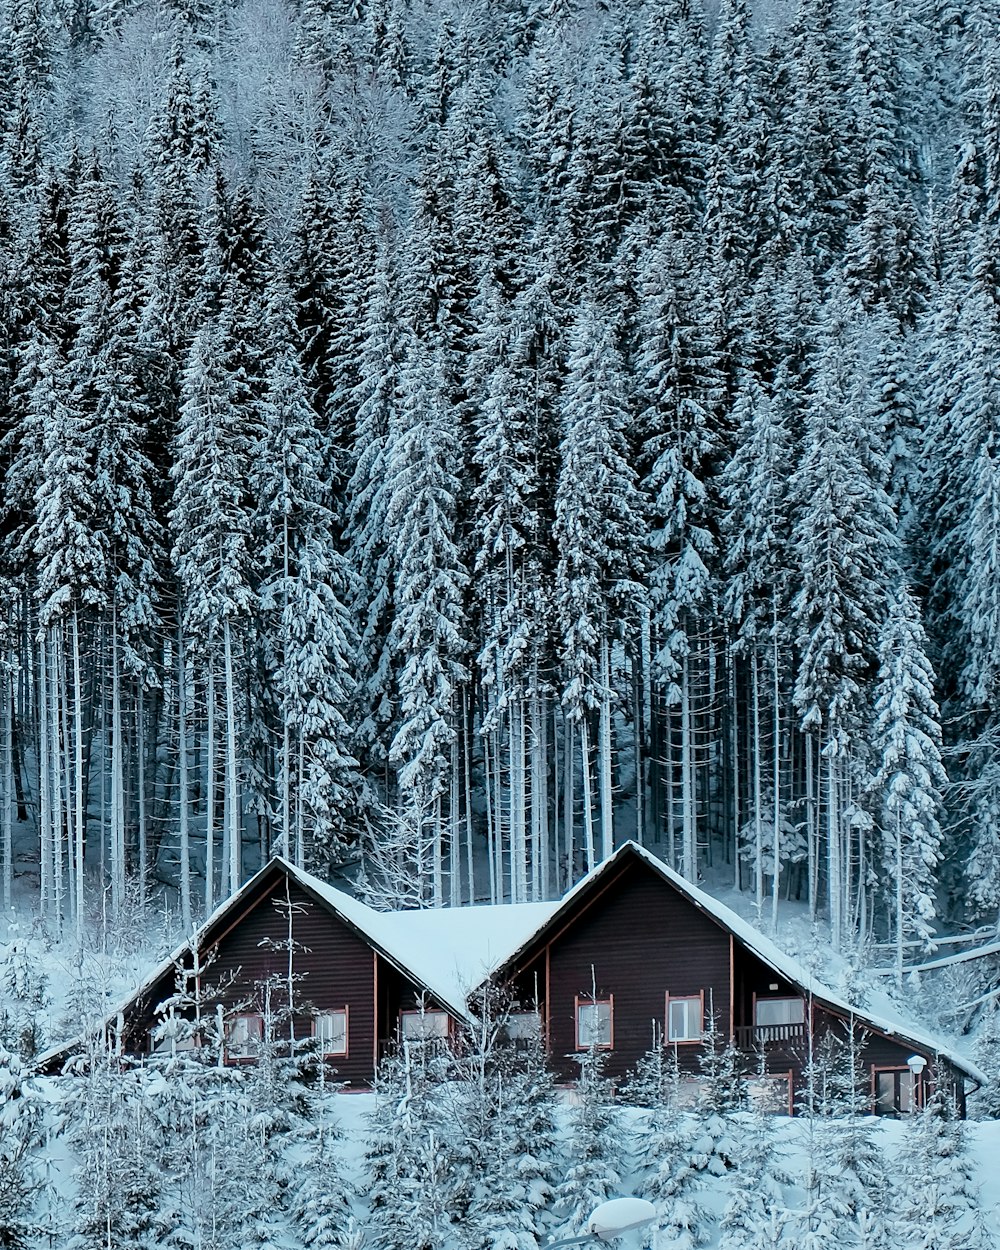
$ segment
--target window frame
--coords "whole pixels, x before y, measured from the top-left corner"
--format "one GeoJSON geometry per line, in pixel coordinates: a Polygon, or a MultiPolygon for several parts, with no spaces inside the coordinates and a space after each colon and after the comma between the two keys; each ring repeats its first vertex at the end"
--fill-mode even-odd
{"type": "Polygon", "coordinates": [[[804,996],[791,994],[781,995],[761,995],[754,993],[753,998],[753,1029],[776,1029],[798,1027],[805,1027],[807,1013],[806,1002],[804,996]],[[777,1002],[795,1002],[800,1004],[802,1009],[802,1019],[797,1021],[791,1021],[764,1023],[759,1022],[757,1016],[758,1008],[761,1003],[774,1003],[777,1002]]]}
{"type": "Polygon", "coordinates": [[[345,1004],[342,1008],[329,1008],[317,1011],[312,1021],[313,1036],[321,1043],[317,1048],[323,1059],[342,1058],[348,1057],[349,1052],[349,1036],[350,1024],[349,1005],[345,1004]],[[343,1050],[327,1050],[324,1046],[317,1026],[320,1019],[324,1017],[330,1017],[336,1015],[343,1016],[343,1050]]]}
{"type": "Polygon", "coordinates": [[[604,997],[596,998],[590,995],[576,995],[574,1001],[574,1047],[577,1052],[586,1052],[592,1049],[609,1051],[614,1049],[614,995],[610,994],[604,997]],[[608,1027],[609,1040],[607,1043],[581,1043],[580,1012],[581,1006],[595,1008],[604,1006],[608,1008],[609,1029],[608,1027]]]}
{"type": "Polygon", "coordinates": [[[224,1060],[226,1064],[257,1063],[257,1054],[249,1051],[237,1053],[233,1052],[233,1030],[237,1023],[243,1021],[256,1021],[260,1029],[253,1038],[248,1034],[244,1042],[244,1046],[262,1044],[264,1039],[264,1016],[262,1012],[239,1011],[229,1014],[224,1020],[224,1060]]]}
{"type": "Polygon", "coordinates": [[[507,1012],[504,1023],[507,1040],[515,1042],[538,1039],[542,1038],[543,1030],[542,1014],[540,1010],[532,1010],[526,1011],[521,1010],[507,1012]],[[512,1022],[517,1022],[513,1031],[510,1030],[512,1022]]]}
{"type": "Polygon", "coordinates": [[[452,1035],[452,1018],[448,1012],[442,1008],[427,1009],[413,1008],[408,1008],[399,1010],[399,1036],[401,1042],[414,1043],[440,1042],[449,1040],[452,1035]],[[422,1034],[407,1034],[404,1022],[407,1018],[419,1017],[425,1020],[430,1017],[445,1019],[445,1031],[422,1034]]]}
{"type": "Polygon", "coordinates": [[[672,994],[668,990],[665,995],[665,1031],[664,1036],[666,1044],[680,1046],[699,1045],[703,1043],[705,1031],[705,990],[702,989],[695,994],[672,994]],[[670,1001],[699,1002],[699,1032],[697,1037],[674,1038],[670,1037],[670,1001]]]}
{"type": "Polygon", "coordinates": [[[882,1118],[903,1118],[912,1113],[921,1109],[924,1103],[923,1092],[926,1069],[917,1078],[907,1064],[871,1064],[871,1096],[872,1114],[882,1118]],[[878,1077],[884,1074],[894,1075],[894,1099],[892,1112],[879,1111],[878,1077]],[[908,1077],[910,1081],[910,1106],[906,1109],[896,1105],[896,1093],[901,1090],[900,1077],[908,1077]]]}

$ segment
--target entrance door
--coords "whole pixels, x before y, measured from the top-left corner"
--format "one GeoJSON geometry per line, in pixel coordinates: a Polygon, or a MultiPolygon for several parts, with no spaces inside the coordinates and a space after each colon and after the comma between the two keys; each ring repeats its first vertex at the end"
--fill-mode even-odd
{"type": "Polygon", "coordinates": [[[913,1073],[907,1068],[880,1070],[875,1071],[875,1111],[877,1115],[896,1116],[909,1113],[913,1108],[913,1073]]]}

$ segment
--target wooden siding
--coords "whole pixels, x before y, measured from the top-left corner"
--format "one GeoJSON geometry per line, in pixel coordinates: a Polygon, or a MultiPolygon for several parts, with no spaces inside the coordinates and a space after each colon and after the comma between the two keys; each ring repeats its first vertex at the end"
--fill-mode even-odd
{"type": "MultiPolygon", "coordinates": [[[[292,926],[293,941],[302,945],[293,954],[293,970],[297,980],[294,992],[300,1009],[295,1019],[296,1035],[303,1038],[311,1032],[311,1011],[348,1009],[348,1054],[335,1060],[336,1078],[352,1085],[369,1084],[374,1074],[375,1036],[375,964],[372,948],[351,928],[290,881],[288,895],[295,909],[292,926]]],[[[274,905],[286,903],[285,876],[281,875],[239,915],[230,917],[230,924],[211,934],[216,955],[202,977],[206,987],[223,987],[216,1001],[227,1010],[259,1011],[263,1006],[267,983],[271,981],[271,1005],[278,1010],[286,1004],[283,982],[287,973],[287,952],[268,945],[287,942],[287,914],[274,905]]],[[[131,1048],[147,1050],[149,1030],[156,1020],[155,1007],[173,992],[172,974],[151,988],[130,1036],[131,1048]]]]}
{"type": "MultiPolygon", "coordinates": [[[[613,1078],[623,1078],[652,1044],[654,1026],[664,1030],[666,995],[705,995],[706,1013],[713,1002],[721,1033],[728,1039],[730,1027],[730,934],[641,862],[626,861],[621,871],[581,904],[580,911],[547,941],[548,986],[547,1043],[553,1066],[561,1079],[573,1080],[580,1070],[574,1056],[576,1000],[595,993],[598,999],[614,998],[614,1048],[607,1053],[606,1073],[613,1078]]],[[[695,1069],[700,1046],[680,1046],[680,1064],[687,1070],[695,1069]]],[[[537,954],[532,953],[530,967],[538,967],[537,954]]],[[[515,982],[524,987],[524,974],[515,982]]]]}

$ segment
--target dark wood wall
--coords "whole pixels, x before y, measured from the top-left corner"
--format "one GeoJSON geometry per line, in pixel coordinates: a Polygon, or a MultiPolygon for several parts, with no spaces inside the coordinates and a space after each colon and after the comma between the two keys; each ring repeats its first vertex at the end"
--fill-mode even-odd
{"type": "MultiPolygon", "coordinates": [[[[664,1030],[666,995],[692,995],[704,992],[706,1013],[712,1003],[722,1034],[728,1039],[730,1027],[730,935],[639,861],[626,861],[622,870],[592,896],[588,904],[563,933],[555,933],[547,944],[548,992],[547,1028],[549,1049],[555,1069],[566,1080],[577,1074],[575,1021],[576,997],[588,998],[595,987],[598,999],[614,995],[614,1048],[608,1053],[607,1075],[622,1078],[652,1045],[654,1024],[664,1030]]],[[[698,1045],[681,1045],[678,1049],[682,1066],[689,1070],[697,1066],[698,1045]]]]}

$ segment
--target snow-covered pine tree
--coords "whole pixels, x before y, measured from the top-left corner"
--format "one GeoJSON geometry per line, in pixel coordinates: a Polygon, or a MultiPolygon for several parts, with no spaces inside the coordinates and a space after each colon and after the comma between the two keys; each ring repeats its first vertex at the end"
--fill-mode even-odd
{"type": "Polygon", "coordinates": [[[615,1196],[622,1183],[620,1171],[625,1154],[626,1142],[621,1123],[621,1113],[613,1098],[611,1085],[604,1073],[606,1053],[594,1045],[579,1055],[580,1073],[575,1088],[576,1096],[570,1112],[566,1145],[567,1166],[555,1188],[553,1211],[560,1221],[555,1231],[556,1238],[580,1235],[593,1208],[615,1196]]]}
{"type": "Polygon", "coordinates": [[[261,603],[270,622],[267,642],[272,654],[282,730],[278,784],[278,844],[283,855],[320,870],[341,858],[356,825],[363,789],[347,719],[355,694],[358,640],[346,606],[357,596],[349,567],[337,548],[335,519],[329,507],[323,442],[315,409],[308,401],[302,370],[292,342],[285,288],[276,285],[269,304],[269,329],[274,345],[261,407],[264,430],[262,453],[253,469],[261,546],[261,603]]]}
{"type": "Polygon", "coordinates": [[[394,576],[394,613],[388,648],[395,662],[399,704],[388,760],[395,766],[402,805],[414,822],[425,822],[432,835],[431,862],[415,866],[435,906],[444,901],[445,797],[456,731],[457,691],[465,678],[464,593],[468,578],[457,543],[458,439],[438,360],[412,335],[402,380],[400,412],[391,430],[386,464],[389,498],[385,516],[394,576]]]}
{"type": "MultiPolygon", "coordinates": [[[[870,366],[862,351],[863,325],[842,294],[829,300],[808,396],[802,458],[789,486],[796,514],[793,536],[798,582],[791,608],[799,655],[793,697],[810,752],[817,740],[822,768],[822,803],[826,818],[822,839],[826,861],[826,891],[833,941],[839,947],[858,925],[867,929],[868,890],[854,887],[867,879],[871,847],[853,848],[848,817],[857,766],[866,686],[874,672],[885,598],[899,565],[894,515],[884,488],[884,458],[880,430],[871,427],[870,366]]],[[[810,846],[811,866],[818,862],[817,846],[810,846]]]]}
{"type": "Polygon", "coordinates": [[[874,720],[871,740],[876,756],[873,784],[881,806],[882,868],[891,912],[898,988],[902,988],[904,944],[913,937],[930,945],[936,913],[935,891],[936,871],[941,852],[940,810],[947,778],[941,760],[941,735],[938,710],[934,698],[934,675],[929,662],[918,608],[907,586],[892,589],[879,644],[879,673],[874,689],[874,720]]]}
{"type": "Polygon", "coordinates": [[[990,1242],[981,1207],[981,1200],[973,1176],[964,1128],[944,1094],[937,1092],[927,1099],[926,1105],[909,1118],[906,1137],[894,1164],[899,1183],[897,1198],[890,1215],[893,1245],[908,1250],[956,1250],[987,1250],[990,1242]]]}
{"type": "Polygon", "coordinates": [[[614,849],[612,792],[612,708],[615,698],[611,652],[617,639],[630,645],[642,600],[644,504],[628,454],[630,415],[621,357],[614,346],[612,331],[600,309],[589,304],[582,307],[569,339],[566,378],[561,398],[561,462],[556,494],[554,538],[558,555],[555,586],[555,601],[561,638],[562,698],[568,729],[579,740],[583,810],[583,845],[588,869],[614,849]],[[599,852],[594,830],[591,749],[591,724],[597,717],[597,768],[600,826],[599,852]]]}
{"type": "Polygon", "coordinates": [[[707,1213],[697,1194],[704,1186],[704,1172],[694,1161],[692,1147],[698,1128],[696,1099],[689,1113],[683,1102],[677,1048],[672,1048],[657,1034],[650,1049],[629,1076],[625,1091],[629,1102],[635,1102],[642,1110],[633,1135],[634,1164],[638,1175],[637,1194],[654,1203],[658,1210],[658,1232],[681,1250],[694,1250],[708,1239],[707,1213]]]}

